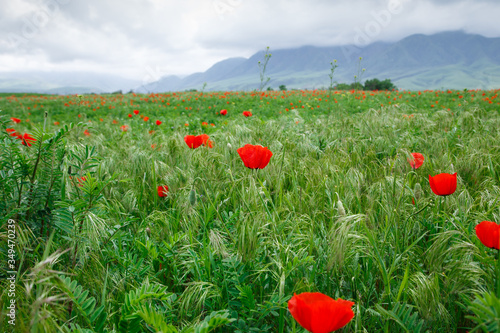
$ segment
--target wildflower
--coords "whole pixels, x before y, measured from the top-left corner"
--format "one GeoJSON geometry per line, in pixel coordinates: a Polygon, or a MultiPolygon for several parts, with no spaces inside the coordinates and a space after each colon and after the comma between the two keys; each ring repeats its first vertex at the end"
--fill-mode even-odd
{"type": "Polygon", "coordinates": [[[157,124],[158,126],[162,124],[163,123],[159,120],[156,120],[155,124],[156,122],[156,126],[157,124]]]}
{"type": "Polygon", "coordinates": [[[22,144],[26,146],[31,147],[32,145],[31,143],[36,141],[30,134],[26,133],[23,135],[18,135],[18,138],[22,140],[22,144]]]}
{"type": "Polygon", "coordinates": [[[417,169],[423,164],[424,160],[424,156],[420,153],[411,153],[412,157],[412,159],[409,158],[407,159],[411,167],[416,170],[417,169]]]}
{"type": "Polygon", "coordinates": [[[265,168],[268,164],[273,154],[268,148],[260,145],[256,145],[246,144],[245,146],[237,149],[237,151],[241,158],[245,166],[251,169],[261,169],[265,168]]]}
{"type": "Polygon", "coordinates": [[[131,118],[132,118],[132,114],[128,114],[128,117],[131,118]]]}
{"type": "Polygon", "coordinates": [[[228,110],[224,109],[220,111],[220,114],[225,116],[226,114],[227,116],[227,111],[228,110]]]}
{"type": "Polygon", "coordinates": [[[85,129],[84,134],[86,136],[90,136],[90,131],[89,133],[88,129],[85,129]]]}
{"type": "Polygon", "coordinates": [[[127,126],[129,125],[122,125],[120,128],[123,132],[127,132],[129,127],[127,126]]]}
{"type": "Polygon", "coordinates": [[[56,126],[58,126],[60,123],[61,122],[55,121],[54,124],[56,126]]]}
{"type": "Polygon", "coordinates": [[[251,111],[243,111],[243,115],[246,117],[248,117],[252,116],[252,115],[251,111]]]}
{"type": "Polygon", "coordinates": [[[202,140],[202,144],[205,146],[210,147],[208,148],[213,148],[213,143],[210,139],[209,141],[209,136],[207,134],[203,134],[201,135],[200,135],[202,140]]]}
{"type": "Polygon", "coordinates": [[[83,187],[83,182],[87,181],[86,180],[86,177],[84,176],[80,177],[82,178],[77,178],[78,184],[79,187],[83,187]]]}
{"type": "Polygon", "coordinates": [[[144,121],[148,121],[149,120],[149,116],[148,118],[147,116],[143,118],[144,121]]]}
{"type": "Polygon", "coordinates": [[[494,222],[488,221],[483,221],[475,227],[477,237],[478,237],[482,244],[490,248],[493,248],[499,250],[500,248],[500,225],[494,222]]]}
{"type": "Polygon", "coordinates": [[[209,140],[209,136],[206,134],[196,136],[192,135],[188,135],[184,137],[184,140],[188,146],[189,147],[193,149],[197,148],[202,145],[207,146],[212,149],[213,145],[213,144],[211,140],[209,140]]]}
{"type": "Polygon", "coordinates": [[[330,333],[343,327],[353,319],[354,313],[351,308],[355,304],[353,302],[341,299],[334,300],[328,296],[318,292],[310,293],[295,294],[288,302],[288,307],[295,320],[304,328],[310,332],[315,333],[330,333]]]}
{"type": "Polygon", "coordinates": [[[12,128],[7,128],[6,130],[10,135],[11,136],[20,138],[20,135],[22,138],[22,135],[21,135],[12,128]]]}
{"type": "Polygon", "coordinates": [[[436,195],[445,196],[452,194],[456,191],[457,181],[457,173],[451,174],[446,173],[442,173],[432,177],[429,174],[429,180],[430,186],[432,190],[436,195]]]}
{"type": "Polygon", "coordinates": [[[159,197],[166,197],[167,195],[168,189],[169,191],[168,186],[165,185],[161,186],[161,185],[157,187],[157,192],[159,197]]]}
{"type": "Polygon", "coordinates": [[[11,119],[15,124],[16,122],[16,124],[21,122],[21,119],[12,117],[11,119]]]}
{"type": "Polygon", "coordinates": [[[208,126],[208,123],[206,122],[202,122],[202,126],[208,126]]]}
{"type": "Polygon", "coordinates": [[[136,116],[137,115],[139,114],[139,110],[133,110],[133,112],[136,116]]]}
{"type": "Polygon", "coordinates": [[[184,138],[184,140],[188,146],[189,147],[193,149],[195,149],[197,148],[203,144],[203,140],[201,136],[187,135],[184,138]]]}

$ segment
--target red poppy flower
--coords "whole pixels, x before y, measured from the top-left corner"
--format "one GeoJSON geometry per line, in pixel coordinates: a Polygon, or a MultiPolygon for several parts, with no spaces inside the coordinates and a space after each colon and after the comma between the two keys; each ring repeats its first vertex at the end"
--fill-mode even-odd
{"type": "Polygon", "coordinates": [[[15,123],[20,123],[21,121],[21,119],[12,117],[11,120],[15,123]]]}
{"type": "Polygon", "coordinates": [[[128,125],[123,125],[119,128],[124,132],[128,131],[128,127],[129,129],[128,125]]]}
{"type": "Polygon", "coordinates": [[[220,114],[225,116],[227,114],[227,110],[225,109],[224,109],[220,111],[220,114]]]}
{"type": "Polygon", "coordinates": [[[30,147],[32,146],[31,142],[32,143],[36,141],[30,134],[26,133],[23,135],[18,135],[18,138],[22,140],[22,144],[26,146],[30,147]]]}
{"type": "Polygon", "coordinates": [[[83,185],[83,181],[84,182],[86,181],[86,177],[84,176],[80,177],[82,178],[77,178],[79,188],[80,187],[84,186],[83,185]]]}
{"type": "Polygon", "coordinates": [[[483,221],[475,227],[477,237],[478,237],[482,244],[490,248],[500,249],[500,225],[494,222],[488,221],[483,221]]]}
{"type": "Polygon", "coordinates": [[[158,125],[158,126],[162,124],[163,123],[159,120],[156,120],[156,125],[158,125]]]}
{"type": "Polygon", "coordinates": [[[268,164],[273,154],[268,148],[260,145],[254,145],[246,144],[245,146],[237,149],[237,151],[241,158],[245,166],[251,169],[261,169],[265,168],[268,164]]]}
{"type": "Polygon", "coordinates": [[[167,185],[162,186],[161,185],[157,187],[157,192],[159,197],[166,197],[168,192],[168,186],[165,186],[167,185]]]}
{"type": "Polygon", "coordinates": [[[14,130],[16,129],[11,128],[7,128],[6,130],[10,135],[11,136],[16,137],[20,139],[23,136],[14,130]]]}
{"type": "Polygon", "coordinates": [[[343,327],[353,319],[354,313],[351,308],[355,302],[339,299],[335,300],[326,295],[317,293],[303,293],[292,297],[288,303],[288,307],[292,315],[300,325],[310,332],[315,333],[330,333],[343,327]]]}
{"type": "Polygon", "coordinates": [[[418,169],[423,164],[424,160],[424,156],[420,153],[411,153],[412,157],[412,159],[409,158],[407,159],[410,165],[413,169],[418,169]]]}
{"type": "Polygon", "coordinates": [[[213,143],[210,139],[209,141],[209,136],[207,134],[204,134],[200,135],[202,142],[203,145],[209,147],[209,148],[213,148],[213,143]]]}
{"type": "Polygon", "coordinates": [[[206,134],[201,134],[203,135],[196,136],[192,135],[188,135],[184,137],[184,140],[188,146],[189,147],[193,149],[197,148],[202,145],[212,148],[213,144],[211,140],[209,140],[209,136],[206,134]]]}
{"type": "Polygon", "coordinates": [[[90,131],[89,133],[88,129],[85,129],[84,134],[86,136],[90,136],[90,131]]]}
{"type": "Polygon", "coordinates": [[[202,126],[208,126],[208,123],[206,122],[202,122],[202,126]]]}
{"type": "Polygon", "coordinates": [[[252,115],[251,111],[243,111],[243,115],[246,117],[248,117],[252,116],[252,115]]]}
{"type": "Polygon", "coordinates": [[[136,116],[137,115],[139,114],[139,110],[133,110],[133,112],[136,116]]]}
{"type": "Polygon", "coordinates": [[[200,136],[188,135],[184,137],[184,140],[188,146],[189,147],[193,149],[197,148],[203,144],[203,138],[200,136]]]}
{"type": "Polygon", "coordinates": [[[131,118],[132,118],[132,114],[128,114],[128,117],[131,118]]]}
{"type": "Polygon", "coordinates": [[[429,174],[429,180],[430,186],[432,190],[436,195],[445,196],[452,194],[456,191],[457,181],[457,173],[454,174],[442,173],[432,177],[429,174]]]}
{"type": "Polygon", "coordinates": [[[144,117],[143,119],[144,121],[148,121],[149,119],[149,117],[144,117]]]}
{"type": "Polygon", "coordinates": [[[113,120],[112,123],[114,124],[118,124],[118,121],[117,120],[113,120]]]}
{"type": "Polygon", "coordinates": [[[56,121],[55,123],[54,121],[54,125],[56,125],[56,126],[61,124],[59,123],[61,122],[56,121]]]}

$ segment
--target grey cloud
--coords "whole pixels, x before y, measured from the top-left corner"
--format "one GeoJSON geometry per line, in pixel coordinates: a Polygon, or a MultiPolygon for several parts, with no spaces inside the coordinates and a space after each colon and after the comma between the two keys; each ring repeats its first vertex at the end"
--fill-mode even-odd
{"type": "MultiPolygon", "coordinates": [[[[8,2],[0,15],[0,56],[23,58],[34,66],[37,62],[46,67],[68,66],[85,63],[86,68],[95,66],[96,70],[113,70],[119,73],[140,76],[150,75],[147,68],[159,68],[162,75],[194,72],[204,70],[216,61],[233,56],[248,56],[268,46],[272,49],[296,47],[304,45],[326,46],[331,45],[354,44],[358,41],[393,41],[415,33],[432,33],[448,30],[460,30],[492,36],[500,36],[500,27],[494,23],[500,13],[500,3],[496,0],[424,0],[420,1],[400,0],[352,0],[348,1],[314,0],[252,0],[187,0],[183,1],[163,0],[105,0],[78,1],[74,0],[17,0],[8,2]],[[390,4],[399,1],[401,10],[391,12],[390,4]],[[14,35],[21,42],[16,45],[12,41],[14,35]]],[[[8,63],[15,71],[16,63],[8,63]]]]}

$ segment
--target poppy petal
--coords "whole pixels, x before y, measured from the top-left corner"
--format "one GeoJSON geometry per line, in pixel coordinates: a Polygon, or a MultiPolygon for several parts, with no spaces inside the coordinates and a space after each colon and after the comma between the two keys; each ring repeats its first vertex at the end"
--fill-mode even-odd
{"type": "Polygon", "coordinates": [[[412,157],[412,159],[408,158],[408,161],[410,165],[413,169],[417,169],[421,166],[423,165],[424,160],[424,156],[420,153],[411,153],[412,157]]]}
{"type": "Polygon", "coordinates": [[[456,191],[457,183],[457,173],[454,174],[442,173],[433,177],[429,175],[429,182],[431,189],[436,195],[445,196],[452,194],[456,191]]]}
{"type": "Polygon", "coordinates": [[[259,145],[254,145],[246,144],[245,146],[237,149],[237,151],[241,158],[245,166],[251,169],[262,169],[266,167],[269,162],[271,157],[272,157],[272,153],[267,147],[263,147],[259,145]]]}
{"type": "Polygon", "coordinates": [[[500,249],[500,225],[494,222],[488,221],[483,221],[475,227],[476,234],[482,244],[490,248],[500,249]]]}
{"type": "Polygon", "coordinates": [[[294,295],[288,303],[289,310],[298,323],[307,330],[314,333],[329,333],[344,327],[354,317],[354,313],[351,308],[354,304],[354,302],[340,299],[334,300],[328,296],[321,293],[303,293],[299,295],[294,295]]]}

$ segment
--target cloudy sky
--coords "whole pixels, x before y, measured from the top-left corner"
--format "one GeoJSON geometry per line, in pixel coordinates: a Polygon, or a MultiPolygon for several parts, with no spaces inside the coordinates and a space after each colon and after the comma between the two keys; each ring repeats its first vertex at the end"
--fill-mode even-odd
{"type": "Polygon", "coordinates": [[[500,37],[500,26],[497,22],[500,15],[500,1],[496,0],[186,0],[182,1],[164,0],[0,0],[0,72],[41,70],[48,71],[87,71],[114,74],[147,82],[171,74],[182,75],[205,70],[216,62],[229,57],[241,56],[247,57],[269,45],[271,50],[309,45],[323,46],[353,44],[361,45],[376,41],[395,41],[415,33],[430,34],[443,31],[459,30],[491,37],[500,37]]]}

